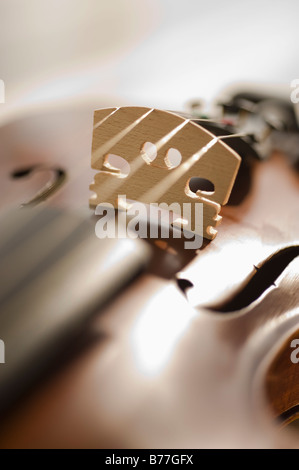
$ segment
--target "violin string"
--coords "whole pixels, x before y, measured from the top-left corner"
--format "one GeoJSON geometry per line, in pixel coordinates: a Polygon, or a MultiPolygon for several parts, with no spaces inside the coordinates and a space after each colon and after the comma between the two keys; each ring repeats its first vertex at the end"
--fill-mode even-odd
{"type": "MultiPolygon", "coordinates": [[[[118,142],[128,134],[148,115],[155,109],[151,108],[145,113],[130,124],[107,142],[106,142],[94,152],[92,152],[92,163],[99,160],[101,161],[118,142]]],[[[86,161],[90,161],[90,154],[84,156],[80,162],[77,162],[76,166],[72,167],[72,178],[66,180],[64,185],[70,184],[76,176],[80,176],[82,168],[81,165],[85,165],[86,161]]],[[[111,183],[107,184],[106,191],[113,185],[117,187],[121,182],[122,178],[120,173],[117,173],[117,167],[115,173],[107,171],[113,169],[107,166],[107,170],[103,169],[99,170],[99,173],[109,173],[111,177],[111,183]],[[112,179],[115,176],[115,180],[112,179]]],[[[136,162],[131,163],[131,169],[129,177],[141,166],[146,163],[145,158],[140,158],[144,152],[140,151],[136,158],[136,162]]],[[[121,108],[118,107],[113,109],[110,113],[101,120],[93,125],[92,130],[92,139],[93,137],[93,132],[99,127],[115,113],[121,108]]],[[[172,137],[176,134],[176,128],[161,138],[156,144],[159,149],[172,137]]],[[[72,139],[72,147],[76,151],[77,143],[77,138],[72,139]]],[[[85,131],[84,136],[90,135],[90,131],[85,131]]],[[[82,134],[77,135],[78,139],[82,139],[82,134]]],[[[184,125],[188,123],[188,120],[184,120],[184,125]]],[[[71,150],[70,148],[67,153],[70,154],[71,150]]],[[[180,125],[178,130],[180,130],[180,125]]]]}
{"type": "MultiPolygon", "coordinates": [[[[206,153],[218,142],[228,138],[246,136],[245,132],[236,134],[215,137],[193,155],[185,162],[177,168],[173,170],[151,189],[139,197],[140,202],[154,202],[160,198],[175,182],[180,177],[185,173],[206,153]]],[[[108,199],[113,195],[118,188],[124,184],[124,178],[126,183],[140,167],[146,163],[150,164],[150,162],[146,162],[142,155],[142,150],[134,159],[130,166],[130,172],[128,176],[124,177],[123,175],[103,170],[99,173],[111,174],[111,178],[103,183],[100,188],[103,195],[108,199]]],[[[152,110],[150,111],[134,122],[103,145],[96,151],[98,157],[92,161],[97,161],[98,158],[106,153],[129,132],[139,123],[142,118],[149,114],[152,110]]],[[[152,145],[156,146],[157,151],[184,127],[190,120],[185,121],[152,145]]],[[[97,181],[95,181],[95,186],[97,186],[97,181]]],[[[98,196],[95,193],[94,198],[98,196]]],[[[211,121],[209,118],[207,121],[211,121]]]]}
{"type": "MultiPolygon", "coordinates": [[[[142,149],[130,165],[130,172],[128,176],[124,178],[116,174],[107,173],[111,174],[112,178],[107,181],[101,185],[101,191],[107,199],[123,184],[131,177],[143,166],[151,163],[147,163],[146,158],[142,158],[143,152],[142,149]]],[[[173,129],[167,134],[153,144],[156,148],[157,152],[172,138],[184,127],[188,124],[189,120],[186,120],[180,124],[173,129]]],[[[100,173],[106,173],[102,172],[100,173]]]]}
{"type": "MultiPolygon", "coordinates": [[[[140,119],[146,116],[142,114],[141,118],[137,119],[131,124],[129,129],[123,130],[124,134],[114,141],[110,143],[111,147],[106,146],[107,143],[105,143],[105,147],[106,153],[107,154],[111,148],[119,142],[119,140],[127,135],[127,133],[132,131],[136,125],[138,125],[140,119]]],[[[114,114],[121,108],[117,107],[112,109],[114,110],[106,116],[101,120],[93,125],[92,132],[96,130],[99,127],[114,114]]],[[[218,119],[200,118],[200,121],[207,122],[218,122],[218,119]]],[[[85,164],[86,160],[90,158],[90,154],[83,156],[81,163],[85,164]]],[[[193,121],[193,117],[184,121],[187,123],[193,121]]],[[[84,131],[84,136],[90,135],[90,131],[84,131]]],[[[77,146],[73,138],[72,142],[74,143],[74,150],[77,146]]],[[[82,134],[78,134],[78,140],[82,138],[82,134]]],[[[93,155],[92,151],[92,159],[97,159],[93,155]]],[[[139,157],[142,152],[138,153],[138,157],[139,157]]],[[[103,157],[101,154],[99,158],[103,157]]],[[[95,151],[98,152],[99,148],[95,151]]],[[[155,145],[159,145],[157,142],[155,145]]],[[[159,147],[160,149],[163,144],[159,147]]],[[[149,110],[150,112],[153,108],[149,110]]],[[[162,140],[164,138],[161,138],[161,142],[162,140]]],[[[147,115],[148,113],[144,113],[147,115]]],[[[168,133],[167,135],[164,137],[167,137],[168,133]]],[[[103,151],[103,149],[100,150],[103,151]]]]}
{"type": "Polygon", "coordinates": [[[215,137],[210,140],[207,144],[200,148],[197,152],[192,155],[183,163],[173,170],[153,187],[148,191],[143,194],[140,198],[140,202],[148,203],[149,201],[153,203],[158,201],[180,177],[184,175],[195,163],[213,147],[219,142],[226,139],[246,136],[246,133],[237,133],[235,134],[227,135],[215,137]]]}
{"type": "MultiPolygon", "coordinates": [[[[235,134],[215,137],[207,144],[192,156],[179,167],[175,169],[153,188],[141,197],[142,201],[149,200],[149,196],[154,196],[156,200],[159,193],[163,194],[162,187],[167,184],[166,188],[172,185],[177,177],[182,175],[186,171],[204,154],[214,145],[220,140],[235,137],[248,135],[246,133],[242,134],[235,134]]],[[[101,185],[101,191],[107,198],[115,191],[136,172],[139,168],[145,164],[149,164],[143,157],[145,152],[141,150],[130,165],[130,174],[125,178],[119,173],[113,173],[107,170],[100,170],[98,174],[104,173],[108,173],[112,177],[105,184],[101,185]]],[[[129,133],[147,116],[153,111],[153,107],[128,126],[106,142],[94,152],[92,152],[92,163],[102,158],[122,139],[129,133]]],[[[183,128],[187,124],[192,120],[186,118],[182,123],[160,139],[160,140],[152,144],[156,146],[157,151],[183,128]]],[[[110,113],[98,122],[94,124],[92,130],[93,132],[121,108],[118,107],[113,109],[110,113]]],[[[71,179],[67,180],[65,184],[70,183],[76,175],[81,173],[80,165],[76,165],[77,171],[73,171],[71,179]]],[[[199,120],[211,122],[211,119],[202,118],[199,120]]],[[[87,155],[85,155],[82,163],[85,164],[87,155]]]]}
{"type": "Polygon", "coordinates": [[[111,111],[113,112],[111,112],[106,116],[104,118],[97,122],[93,125],[93,129],[92,129],[93,131],[100,126],[114,114],[121,108],[117,107],[116,108],[111,111]]]}
{"type": "Polygon", "coordinates": [[[128,134],[144,119],[150,114],[152,113],[154,109],[152,108],[145,113],[130,124],[115,135],[111,138],[106,141],[106,142],[96,149],[96,151],[92,152],[92,164],[93,166],[95,162],[97,162],[100,157],[108,153],[110,149],[114,146],[128,134]]]}
{"type": "MultiPolygon", "coordinates": [[[[91,158],[92,162],[96,161],[107,154],[111,148],[115,145],[124,137],[133,130],[135,126],[139,124],[144,117],[150,113],[154,109],[151,109],[143,115],[134,121],[128,126],[115,136],[94,152],[91,153],[91,158]],[[96,153],[97,159],[95,156],[96,153]]],[[[86,162],[90,162],[90,153],[86,154],[76,162],[76,166],[72,167],[72,178],[65,181],[64,185],[70,184],[73,180],[73,178],[81,174],[82,166],[86,166],[86,162]]],[[[93,138],[93,132],[99,127],[114,114],[121,108],[118,107],[113,109],[110,113],[98,122],[93,125],[92,130],[91,138],[93,138]]],[[[77,147],[76,141],[80,142],[82,139],[82,133],[77,134],[77,139],[72,139],[72,149],[67,150],[67,154],[71,154],[71,150],[74,148],[76,151],[77,147]]],[[[90,136],[90,131],[84,131],[84,136],[90,136]]],[[[115,174],[108,172],[113,176],[115,174]]],[[[93,166],[93,163],[90,164],[93,166]]]]}

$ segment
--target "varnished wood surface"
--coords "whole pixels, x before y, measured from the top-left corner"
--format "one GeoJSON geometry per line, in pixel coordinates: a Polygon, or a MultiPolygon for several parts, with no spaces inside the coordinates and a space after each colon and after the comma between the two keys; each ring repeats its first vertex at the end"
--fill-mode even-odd
{"type": "Polygon", "coordinates": [[[285,422],[290,422],[294,419],[298,418],[299,410],[298,406],[299,402],[299,370],[298,363],[294,363],[290,360],[291,354],[294,350],[291,346],[292,341],[299,338],[299,329],[296,329],[294,333],[287,338],[272,362],[267,374],[266,381],[266,391],[272,408],[277,416],[283,416],[285,422]]]}
{"type": "MultiPolygon", "coordinates": [[[[225,299],[240,290],[257,265],[281,248],[298,243],[298,176],[288,165],[282,155],[274,155],[267,163],[255,163],[253,170],[253,184],[241,205],[227,206],[223,212],[224,220],[215,241],[204,246],[199,253],[185,254],[181,251],[157,249],[157,254],[150,271],[142,275],[113,301],[106,310],[95,317],[88,330],[82,332],[82,344],[77,344],[61,361],[1,422],[0,446],[4,448],[17,447],[157,447],[298,447],[298,437],[287,430],[281,430],[275,418],[298,402],[297,365],[287,364],[287,345],[297,332],[299,319],[298,258],[289,263],[271,287],[241,311],[222,313],[220,306],[225,299]],[[180,290],[173,275],[181,270],[185,272],[178,277],[189,277],[195,285],[187,291],[187,298],[180,290]]],[[[34,121],[8,127],[1,132],[1,189],[14,169],[35,163],[66,167],[68,181],[47,203],[80,208],[87,204],[92,173],[89,167],[92,110],[60,116],[61,122],[55,115],[37,119],[44,131],[37,136],[34,121]],[[72,145],[73,129],[77,129],[78,145],[72,145]]],[[[10,205],[19,202],[24,193],[28,198],[41,183],[29,179],[11,180],[10,205]],[[19,184],[27,186],[26,193],[16,189],[19,184]]]]}

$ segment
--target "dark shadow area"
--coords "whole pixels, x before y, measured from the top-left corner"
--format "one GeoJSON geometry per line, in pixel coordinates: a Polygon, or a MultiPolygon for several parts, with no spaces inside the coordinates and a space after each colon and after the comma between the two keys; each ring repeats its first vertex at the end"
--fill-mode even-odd
{"type": "Polygon", "coordinates": [[[299,246],[290,246],[276,253],[265,261],[260,267],[255,267],[256,271],[245,286],[232,298],[220,305],[211,307],[210,309],[225,313],[228,312],[233,312],[246,307],[261,296],[269,287],[275,285],[275,281],[293,259],[299,255],[299,246]]]}

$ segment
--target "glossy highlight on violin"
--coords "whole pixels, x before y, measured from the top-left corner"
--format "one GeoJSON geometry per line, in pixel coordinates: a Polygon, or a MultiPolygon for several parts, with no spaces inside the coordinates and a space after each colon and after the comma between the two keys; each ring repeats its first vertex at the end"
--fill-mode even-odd
{"type": "Polygon", "coordinates": [[[299,388],[298,340],[299,336],[299,108],[296,64],[299,6],[269,2],[242,3],[168,0],[121,1],[109,2],[53,0],[50,8],[46,0],[0,2],[0,47],[1,51],[0,98],[0,449],[101,448],[99,464],[143,467],[147,465],[202,465],[200,449],[237,448],[298,448],[299,388]]]}

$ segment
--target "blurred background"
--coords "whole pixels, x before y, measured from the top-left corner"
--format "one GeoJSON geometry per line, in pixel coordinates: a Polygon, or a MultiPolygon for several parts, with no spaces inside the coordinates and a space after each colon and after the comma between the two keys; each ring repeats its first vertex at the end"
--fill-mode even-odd
{"type": "Polygon", "coordinates": [[[270,82],[278,87],[289,87],[291,80],[299,76],[298,52],[299,40],[298,25],[299,3],[295,0],[253,0],[246,2],[231,0],[211,2],[200,0],[52,0],[0,0],[0,77],[6,84],[6,104],[1,106],[1,117],[32,107],[68,101],[90,101],[96,98],[97,106],[101,101],[104,105],[133,104],[154,106],[167,109],[182,109],[185,102],[191,98],[202,96],[209,100],[228,84],[241,81],[265,83],[270,82]]]}
{"type": "MultiPolygon", "coordinates": [[[[34,121],[7,129],[1,126],[1,204],[19,205],[29,200],[54,177],[58,169],[67,179],[62,196],[57,192],[56,204],[62,207],[87,209],[92,171],[89,167],[93,109],[107,106],[138,105],[171,110],[184,110],[191,99],[202,98],[210,102],[223,89],[236,83],[252,83],[290,97],[290,82],[299,77],[299,0],[252,0],[245,2],[234,0],[9,0],[0,0],[0,79],[5,83],[5,103],[0,103],[0,124],[37,110],[34,121]],[[86,114],[70,116],[38,112],[70,105],[86,106],[86,114]],[[41,161],[44,168],[37,168],[41,161]]],[[[116,305],[114,317],[108,312],[100,333],[107,330],[109,338],[116,328],[116,341],[109,343],[103,355],[101,336],[93,357],[76,365],[57,385],[45,392],[45,398],[32,405],[4,440],[15,443],[18,437],[28,446],[32,443],[47,444],[90,446],[95,440],[103,446],[116,431],[127,439],[128,423],[135,423],[132,432],[152,433],[156,439],[155,424],[161,422],[169,434],[170,443],[177,429],[168,422],[184,422],[187,433],[182,442],[193,443],[193,429],[185,415],[184,392],[188,398],[188,382],[180,379],[173,395],[172,378],[168,383],[171,406],[163,408],[168,396],[157,381],[157,389],[149,387],[152,407],[141,406],[145,389],[142,373],[134,375],[142,365],[146,368],[164,367],[181,335],[185,333],[196,311],[176,301],[177,321],[172,310],[164,308],[166,321],[161,322],[160,304],[172,296],[174,291],[162,288],[160,284],[143,284],[149,304],[140,314],[138,301],[133,309],[130,298],[124,308],[122,301],[116,305]],[[123,335],[127,335],[134,315],[139,319],[123,346],[123,335]],[[135,421],[135,396],[142,416],[135,421]],[[107,363],[111,364],[111,375],[107,374],[107,363]],[[183,407],[176,409],[176,398],[183,407]],[[140,363],[131,362],[133,355],[140,363]],[[33,426],[28,434],[28,421],[33,426]],[[151,417],[153,406],[157,413],[151,417]],[[129,326],[123,330],[124,320],[129,326]],[[156,398],[163,412],[155,404],[156,398]],[[162,332],[157,340],[157,329],[162,332]]],[[[221,400],[230,395],[238,420],[245,422],[234,400],[234,392],[225,384],[210,395],[209,380],[214,377],[199,352],[206,380],[202,379],[204,394],[217,403],[214,413],[221,422],[221,400]]],[[[189,366],[189,358],[187,353],[179,362],[178,377],[187,377],[201,389],[200,381],[189,366]]],[[[198,329],[193,331],[194,352],[201,339],[207,357],[212,357],[208,335],[200,322],[198,329]]],[[[210,408],[203,402],[196,415],[191,410],[190,421],[196,426],[210,419],[210,408]]],[[[227,376],[230,351],[226,344],[221,356],[227,376]]],[[[280,234],[281,225],[266,233],[280,234]]],[[[267,437],[256,434],[254,438],[256,442],[267,437]]],[[[227,442],[238,437],[227,433],[227,442]]],[[[197,404],[197,388],[191,396],[197,404]]],[[[265,223],[261,204],[258,213],[265,223]]],[[[207,443],[212,433],[204,432],[207,443]]],[[[210,428],[214,432],[215,423],[212,419],[210,428]]],[[[287,186],[287,181],[280,186],[280,191],[287,186]]],[[[217,427],[220,442],[222,429],[217,427]]],[[[291,230],[295,231],[295,223],[290,223],[291,230]]]]}

